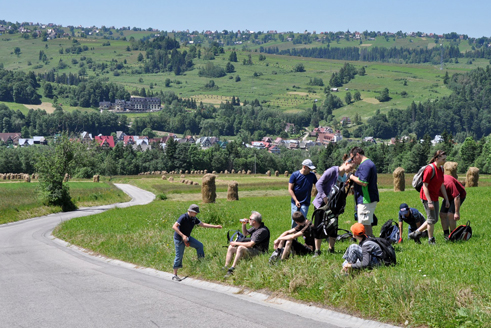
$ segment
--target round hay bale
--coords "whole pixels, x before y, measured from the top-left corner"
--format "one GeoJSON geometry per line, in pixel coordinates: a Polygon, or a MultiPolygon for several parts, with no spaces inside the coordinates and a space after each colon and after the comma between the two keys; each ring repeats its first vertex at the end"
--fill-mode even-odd
{"type": "Polygon", "coordinates": [[[205,203],[214,203],[216,199],[216,176],[212,174],[205,174],[202,179],[202,185],[201,189],[202,197],[202,201],[205,203]]]}
{"type": "Polygon", "coordinates": [[[185,172],[182,170],[183,169],[179,170],[179,174],[183,174],[185,172]]]}
{"type": "Polygon", "coordinates": [[[205,175],[208,174],[208,170],[204,170],[203,172],[205,175]]]}
{"type": "Polygon", "coordinates": [[[253,174],[252,173],[251,170],[248,170],[247,173],[249,175],[253,174]]]}
{"type": "Polygon", "coordinates": [[[235,201],[239,200],[238,189],[238,183],[235,181],[231,181],[228,185],[227,200],[230,201],[235,201]]]}
{"type": "Polygon", "coordinates": [[[231,173],[234,174],[236,173],[235,169],[232,169],[231,173]]]}
{"type": "Polygon", "coordinates": [[[93,182],[98,183],[100,179],[100,176],[98,175],[94,175],[93,178],[93,182]]]}
{"type": "Polygon", "coordinates": [[[478,187],[479,175],[479,169],[476,167],[469,167],[469,168],[466,174],[466,180],[465,187],[478,187]]]}
{"type": "Polygon", "coordinates": [[[170,182],[174,182],[174,178],[172,176],[168,178],[169,183],[170,182]]]}
{"type": "Polygon", "coordinates": [[[184,179],[180,179],[180,183],[184,183],[187,181],[184,179]]]}
{"type": "Polygon", "coordinates": [[[29,174],[25,174],[24,176],[24,180],[25,182],[30,183],[31,181],[30,175],[29,174]]]}
{"type": "Polygon", "coordinates": [[[223,171],[220,171],[220,174],[223,174],[223,171]]]}
{"type": "Polygon", "coordinates": [[[212,174],[217,174],[217,172],[216,171],[212,171],[212,174]]]}
{"type": "Polygon", "coordinates": [[[189,171],[187,170],[185,170],[185,174],[189,174],[189,171]]]}
{"type": "Polygon", "coordinates": [[[168,172],[164,170],[165,171],[162,171],[163,176],[164,175],[168,174],[168,172]]]}
{"type": "Polygon", "coordinates": [[[229,174],[228,170],[225,170],[224,172],[225,174],[229,174]]]}
{"type": "Polygon", "coordinates": [[[457,171],[458,163],[456,162],[446,162],[444,165],[444,174],[453,176],[456,179],[458,179],[457,171]]]}
{"type": "Polygon", "coordinates": [[[275,172],[275,176],[278,177],[279,177],[279,172],[277,169],[275,172]]]}
{"type": "Polygon", "coordinates": [[[167,180],[167,179],[166,175],[162,175],[161,179],[163,180],[167,180]]]}
{"type": "Polygon", "coordinates": [[[0,177],[1,180],[6,180],[6,174],[1,174],[0,177]]]}
{"type": "Polygon", "coordinates": [[[396,192],[402,191],[405,191],[405,171],[402,167],[398,167],[394,170],[393,174],[393,178],[394,190],[396,192]]]}
{"type": "Polygon", "coordinates": [[[271,176],[271,172],[269,169],[266,173],[266,174],[269,178],[271,176]]]}
{"type": "Polygon", "coordinates": [[[63,181],[63,182],[67,182],[69,180],[69,176],[68,173],[65,173],[65,175],[63,181]]]}
{"type": "Polygon", "coordinates": [[[199,183],[198,182],[194,182],[194,185],[199,186],[199,183]]]}
{"type": "Polygon", "coordinates": [[[289,172],[287,171],[285,171],[284,174],[285,177],[288,177],[289,176],[289,172]]]}
{"type": "Polygon", "coordinates": [[[186,175],[182,174],[181,173],[180,178],[185,178],[185,176],[186,175]]]}

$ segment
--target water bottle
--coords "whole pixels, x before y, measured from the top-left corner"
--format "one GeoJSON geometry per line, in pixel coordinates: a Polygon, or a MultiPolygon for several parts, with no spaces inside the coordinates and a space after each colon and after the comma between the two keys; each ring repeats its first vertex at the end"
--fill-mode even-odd
{"type": "Polygon", "coordinates": [[[247,219],[243,218],[245,219],[240,219],[240,222],[244,224],[244,223],[248,223],[248,219],[247,219]]]}

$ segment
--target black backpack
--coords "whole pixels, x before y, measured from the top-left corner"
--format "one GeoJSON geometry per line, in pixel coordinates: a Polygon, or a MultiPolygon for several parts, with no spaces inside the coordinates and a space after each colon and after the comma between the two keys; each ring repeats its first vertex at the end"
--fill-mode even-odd
{"type": "Polygon", "coordinates": [[[379,238],[373,237],[375,238],[370,238],[367,240],[375,243],[380,246],[380,247],[382,251],[382,256],[377,258],[387,266],[393,265],[396,265],[396,256],[394,248],[388,240],[384,238],[379,238]]]}
{"type": "Polygon", "coordinates": [[[391,244],[398,242],[399,238],[399,228],[398,224],[391,219],[390,219],[382,225],[381,230],[379,237],[388,240],[391,244]]]}
{"type": "Polygon", "coordinates": [[[321,223],[314,227],[313,226],[314,236],[317,239],[321,239],[326,238],[331,235],[337,234],[338,228],[338,218],[336,214],[335,216],[329,208],[328,210],[328,205],[325,205],[317,209],[316,209],[312,215],[312,222],[316,223],[320,221],[321,223]]]}
{"type": "Polygon", "coordinates": [[[336,242],[349,240],[353,240],[353,236],[351,232],[345,229],[338,229],[338,231],[342,231],[346,232],[342,234],[337,236],[336,238],[336,242]]]}
{"type": "Polygon", "coordinates": [[[467,221],[466,225],[461,225],[459,226],[450,233],[449,237],[448,237],[450,241],[457,241],[461,240],[466,241],[470,239],[472,235],[472,229],[470,225],[470,221],[467,221]]]}
{"type": "Polygon", "coordinates": [[[227,243],[234,241],[239,242],[243,242],[250,241],[250,238],[246,238],[242,233],[241,231],[237,230],[231,230],[227,231],[227,243]]]}
{"type": "Polygon", "coordinates": [[[327,207],[332,213],[334,215],[338,216],[344,213],[346,202],[347,193],[346,182],[336,182],[331,188],[327,197],[328,198],[327,207]]]}

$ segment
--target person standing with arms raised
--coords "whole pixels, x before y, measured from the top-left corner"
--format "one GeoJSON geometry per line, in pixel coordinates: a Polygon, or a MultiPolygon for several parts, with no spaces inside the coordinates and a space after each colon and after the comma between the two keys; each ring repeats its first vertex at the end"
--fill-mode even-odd
{"type": "Polygon", "coordinates": [[[364,225],[366,235],[373,237],[372,227],[374,211],[379,201],[379,195],[377,183],[377,170],[375,164],[368,158],[364,154],[364,150],[359,147],[353,147],[350,152],[351,160],[358,167],[354,175],[350,175],[349,179],[354,182],[354,192],[358,222],[364,225]]]}

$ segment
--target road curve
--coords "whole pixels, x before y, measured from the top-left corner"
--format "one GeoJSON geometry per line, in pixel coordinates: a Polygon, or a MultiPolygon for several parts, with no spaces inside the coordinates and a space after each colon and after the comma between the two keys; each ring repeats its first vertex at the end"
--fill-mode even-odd
{"type": "Polygon", "coordinates": [[[171,274],[150,269],[142,268],[123,262],[89,254],[83,250],[56,239],[50,234],[57,224],[68,219],[100,213],[111,208],[144,205],[150,203],[156,196],[132,185],[116,185],[133,198],[130,202],[82,209],[72,212],[55,214],[7,224],[0,225],[0,327],[50,327],[193,327],[229,327],[238,325],[246,327],[355,327],[390,327],[381,323],[364,320],[327,310],[278,299],[272,299],[260,293],[245,293],[238,288],[209,283],[189,278],[179,283],[171,281],[171,274]]]}

